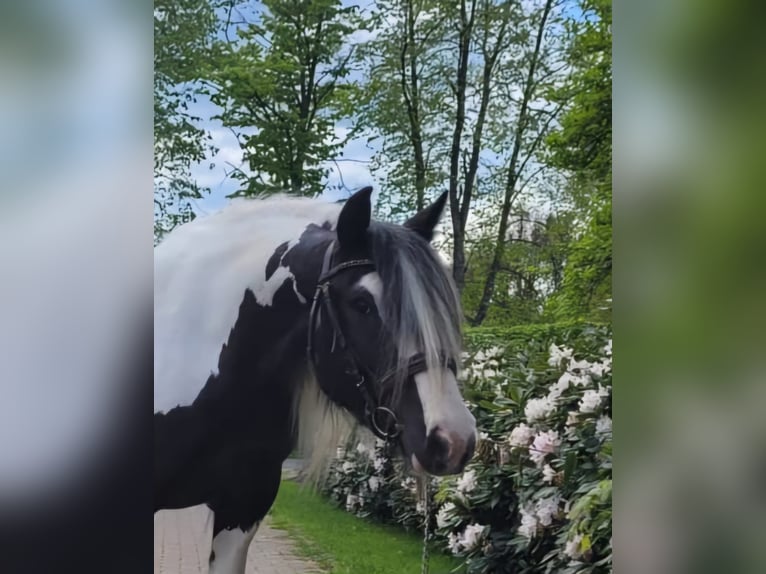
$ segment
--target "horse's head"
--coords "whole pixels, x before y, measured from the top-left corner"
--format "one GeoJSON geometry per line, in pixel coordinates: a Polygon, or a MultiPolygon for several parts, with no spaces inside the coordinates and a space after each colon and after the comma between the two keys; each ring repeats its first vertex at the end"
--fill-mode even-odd
{"type": "Polygon", "coordinates": [[[311,314],[309,342],[309,353],[320,387],[329,398],[349,411],[378,437],[396,441],[416,470],[438,475],[460,473],[474,452],[476,437],[475,420],[466,407],[459,391],[456,378],[461,349],[459,298],[451,278],[429,243],[444,207],[446,194],[401,226],[371,221],[370,188],[365,188],[350,198],[341,209],[336,228],[337,237],[326,249],[311,314]]]}

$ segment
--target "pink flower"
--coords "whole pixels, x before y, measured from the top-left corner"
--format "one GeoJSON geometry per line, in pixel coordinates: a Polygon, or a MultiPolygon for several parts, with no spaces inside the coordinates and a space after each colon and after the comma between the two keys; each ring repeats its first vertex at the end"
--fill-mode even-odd
{"type": "Polygon", "coordinates": [[[542,464],[546,456],[555,452],[561,442],[558,433],[553,430],[538,433],[530,449],[530,458],[538,465],[542,464]]]}

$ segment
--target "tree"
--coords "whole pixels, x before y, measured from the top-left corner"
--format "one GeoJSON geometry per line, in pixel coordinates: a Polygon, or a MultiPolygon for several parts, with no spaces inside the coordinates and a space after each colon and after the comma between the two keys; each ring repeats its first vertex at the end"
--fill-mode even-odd
{"type": "MultiPolygon", "coordinates": [[[[503,88],[506,101],[519,101],[510,123],[510,139],[505,139],[509,150],[505,164],[500,172],[503,180],[502,202],[497,229],[493,256],[486,274],[482,295],[475,314],[471,319],[472,324],[480,325],[485,319],[495,292],[498,273],[501,268],[509,241],[509,218],[515,201],[545,166],[535,166],[541,145],[563,106],[562,102],[552,104],[547,97],[563,67],[558,61],[558,43],[556,34],[550,34],[556,22],[553,10],[558,5],[552,0],[545,0],[541,7],[535,6],[524,20],[531,29],[528,39],[520,45],[520,58],[505,69],[503,88]]],[[[500,133],[501,138],[507,137],[504,133],[500,133]]]]}
{"type": "Polygon", "coordinates": [[[364,51],[370,96],[363,110],[363,122],[376,130],[382,141],[382,151],[376,155],[376,164],[386,170],[387,198],[394,206],[389,212],[397,214],[418,208],[431,196],[448,189],[450,219],[449,240],[454,280],[462,292],[467,268],[466,256],[472,240],[467,234],[474,211],[504,192],[499,173],[515,172],[510,185],[512,192],[502,219],[492,215],[493,222],[507,221],[511,203],[530,178],[521,177],[532,171],[534,154],[556,111],[541,101],[560,70],[548,62],[555,56],[556,39],[533,44],[538,22],[542,16],[540,35],[549,33],[553,3],[548,1],[545,9],[515,0],[461,0],[455,3],[442,0],[386,0],[373,24],[382,26],[364,51]]]}
{"type": "Polygon", "coordinates": [[[375,4],[377,9],[367,22],[367,27],[374,31],[375,37],[363,46],[359,54],[366,71],[365,99],[358,113],[360,123],[374,129],[376,133],[373,139],[380,139],[383,148],[374,158],[373,166],[386,172],[387,187],[381,192],[389,216],[403,215],[423,208],[426,203],[426,190],[435,184],[437,171],[433,153],[435,146],[433,125],[440,121],[444,84],[428,60],[436,50],[445,32],[443,18],[438,15],[439,0],[381,0],[375,4]]]}
{"type": "Polygon", "coordinates": [[[207,150],[211,148],[209,135],[195,123],[200,119],[190,113],[189,105],[195,101],[200,92],[199,80],[204,76],[205,63],[216,28],[215,6],[208,0],[155,0],[154,7],[154,162],[155,243],[176,226],[193,218],[192,201],[202,197],[204,190],[191,177],[190,166],[204,159],[207,150]]]}
{"type": "Polygon", "coordinates": [[[561,128],[549,137],[550,163],[569,171],[571,179],[571,195],[584,223],[578,238],[571,247],[562,283],[562,290],[553,300],[552,307],[556,315],[563,318],[586,318],[608,320],[611,314],[612,231],[611,207],[612,203],[612,107],[611,2],[604,0],[582,0],[581,7],[584,16],[571,24],[575,33],[569,54],[570,61],[575,70],[570,84],[561,89],[557,95],[563,99],[571,99],[572,103],[561,121],[561,128]]]}
{"type": "Polygon", "coordinates": [[[321,182],[326,173],[325,162],[334,158],[346,139],[335,137],[336,122],[348,113],[353,87],[347,80],[352,51],[343,49],[353,29],[354,8],[343,8],[338,0],[264,0],[263,8],[256,21],[243,21],[236,27],[236,39],[220,41],[217,45],[215,66],[211,75],[211,100],[222,108],[222,112],[216,117],[237,134],[245,160],[253,175],[235,171],[233,176],[241,180],[244,186],[234,195],[248,195],[288,190],[305,195],[313,195],[321,191],[321,182]]]}

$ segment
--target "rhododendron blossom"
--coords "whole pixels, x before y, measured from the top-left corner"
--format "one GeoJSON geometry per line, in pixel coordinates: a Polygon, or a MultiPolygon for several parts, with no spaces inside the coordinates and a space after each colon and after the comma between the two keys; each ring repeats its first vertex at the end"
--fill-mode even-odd
{"type": "Polygon", "coordinates": [[[462,476],[458,479],[456,489],[461,493],[466,494],[472,491],[475,487],[477,482],[476,479],[476,474],[474,470],[469,470],[464,472],[462,476]]]}
{"type": "Polygon", "coordinates": [[[566,542],[564,550],[564,554],[571,559],[575,560],[579,559],[582,555],[580,550],[583,537],[581,534],[576,534],[574,537],[566,542]]]}
{"type": "Polygon", "coordinates": [[[527,447],[535,435],[535,430],[524,423],[523,422],[511,431],[508,441],[511,446],[518,447],[527,447]]]}
{"type": "Polygon", "coordinates": [[[596,422],[596,432],[599,434],[607,434],[612,432],[612,419],[606,415],[602,415],[596,422]]]}
{"type": "Polygon", "coordinates": [[[556,471],[548,464],[543,467],[543,481],[549,484],[552,483],[556,475],[556,471]]]}
{"type": "Polygon", "coordinates": [[[530,457],[536,464],[540,465],[548,454],[552,454],[559,447],[561,442],[558,433],[554,430],[547,431],[538,433],[534,440],[530,449],[530,457]]]}
{"type": "Polygon", "coordinates": [[[463,533],[459,538],[459,543],[464,550],[470,550],[474,548],[480,540],[485,529],[485,526],[478,524],[469,524],[463,533]]]}
{"type": "Polygon", "coordinates": [[[550,526],[554,518],[558,516],[559,512],[559,508],[561,500],[559,495],[553,495],[553,496],[538,500],[535,504],[535,511],[541,525],[546,526],[550,526]]]}
{"type": "Polygon", "coordinates": [[[552,367],[558,368],[563,360],[568,360],[572,357],[574,350],[565,348],[560,348],[554,344],[551,344],[549,351],[550,353],[550,357],[547,363],[552,367]]]}
{"type": "Polygon", "coordinates": [[[521,523],[518,529],[518,532],[527,539],[532,539],[536,534],[538,527],[538,518],[532,509],[528,506],[521,507],[521,523]]]}
{"type": "Polygon", "coordinates": [[[546,418],[552,414],[556,408],[555,401],[548,397],[543,398],[537,398],[529,399],[525,407],[525,415],[528,422],[532,422],[546,418]]]}
{"type": "Polygon", "coordinates": [[[594,413],[600,406],[602,401],[602,397],[597,390],[588,389],[584,392],[582,397],[579,402],[579,409],[581,413],[594,413]]]}
{"type": "Polygon", "coordinates": [[[375,476],[373,476],[368,479],[368,484],[371,492],[376,492],[378,491],[381,484],[381,479],[375,476]]]}

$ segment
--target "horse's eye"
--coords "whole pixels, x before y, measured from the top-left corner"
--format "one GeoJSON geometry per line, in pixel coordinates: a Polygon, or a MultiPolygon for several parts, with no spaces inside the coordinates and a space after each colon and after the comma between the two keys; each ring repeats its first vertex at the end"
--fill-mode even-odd
{"type": "Polygon", "coordinates": [[[358,312],[366,315],[372,313],[372,307],[366,299],[362,297],[357,297],[351,300],[351,306],[358,312]]]}

